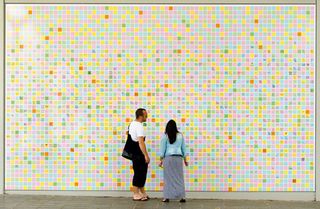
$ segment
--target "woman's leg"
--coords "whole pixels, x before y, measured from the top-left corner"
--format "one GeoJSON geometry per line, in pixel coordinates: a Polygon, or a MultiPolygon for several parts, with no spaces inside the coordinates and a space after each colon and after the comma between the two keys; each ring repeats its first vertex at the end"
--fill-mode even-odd
{"type": "Polygon", "coordinates": [[[164,186],[163,191],[165,200],[166,199],[176,199],[185,198],[185,187],[184,182],[182,158],[177,156],[169,156],[165,158],[164,159],[163,167],[164,175],[164,186]]]}

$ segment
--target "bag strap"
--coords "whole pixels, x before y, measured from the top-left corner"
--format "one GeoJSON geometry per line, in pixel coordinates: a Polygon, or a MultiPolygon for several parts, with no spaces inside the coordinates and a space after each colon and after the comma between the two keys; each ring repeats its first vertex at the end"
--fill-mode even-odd
{"type": "Polygon", "coordinates": [[[128,125],[128,131],[127,129],[128,135],[130,135],[129,132],[129,130],[131,123],[128,125]]]}

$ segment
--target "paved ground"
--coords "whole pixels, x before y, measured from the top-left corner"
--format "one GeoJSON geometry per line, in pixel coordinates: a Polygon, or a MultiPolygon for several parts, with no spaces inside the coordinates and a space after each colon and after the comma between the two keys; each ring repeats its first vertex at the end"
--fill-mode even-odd
{"type": "Polygon", "coordinates": [[[152,199],[146,202],[136,202],[131,200],[131,198],[96,197],[68,196],[55,196],[33,195],[0,195],[0,209],[6,208],[7,209],[46,209],[115,209],[320,209],[320,202],[309,202],[287,201],[267,201],[237,200],[210,200],[188,199],[186,203],[181,203],[177,201],[171,201],[168,203],[162,203],[160,199],[152,199]]]}

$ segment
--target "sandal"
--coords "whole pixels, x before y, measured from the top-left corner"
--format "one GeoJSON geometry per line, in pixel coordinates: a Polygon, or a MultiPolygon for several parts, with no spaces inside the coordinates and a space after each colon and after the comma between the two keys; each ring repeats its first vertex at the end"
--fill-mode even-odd
{"type": "Polygon", "coordinates": [[[142,196],[134,195],[133,197],[133,201],[141,201],[141,200],[143,197],[142,196]]]}
{"type": "Polygon", "coordinates": [[[150,199],[146,197],[143,197],[139,200],[142,201],[148,201],[150,199]]]}
{"type": "Polygon", "coordinates": [[[143,195],[142,193],[142,197],[147,198],[149,201],[150,198],[147,194],[143,195]]]}
{"type": "Polygon", "coordinates": [[[148,198],[144,197],[137,199],[133,198],[133,201],[145,201],[150,200],[148,198]]]}

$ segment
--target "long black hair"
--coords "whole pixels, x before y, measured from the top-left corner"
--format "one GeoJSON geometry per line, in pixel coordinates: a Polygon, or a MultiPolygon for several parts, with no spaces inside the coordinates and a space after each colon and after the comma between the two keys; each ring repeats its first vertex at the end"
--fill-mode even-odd
{"type": "Polygon", "coordinates": [[[177,136],[177,132],[178,134],[179,132],[177,128],[176,122],[174,120],[170,120],[167,124],[166,126],[165,135],[166,133],[169,139],[170,144],[173,144],[176,140],[177,136]]]}

